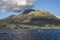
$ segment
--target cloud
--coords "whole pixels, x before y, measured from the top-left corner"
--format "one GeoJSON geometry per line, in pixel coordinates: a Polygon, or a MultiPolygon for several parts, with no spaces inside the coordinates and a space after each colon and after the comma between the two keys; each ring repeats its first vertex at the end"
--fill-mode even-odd
{"type": "Polygon", "coordinates": [[[58,18],[60,18],[59,16],[55,16],[58,18]]]}
{"type": "Polygon", "coordinates": [[[33,5],[35,1],[36,0],[0,0],[0,10],[13,11],[19,11],[27,9],[30,9],[33,5]]]}

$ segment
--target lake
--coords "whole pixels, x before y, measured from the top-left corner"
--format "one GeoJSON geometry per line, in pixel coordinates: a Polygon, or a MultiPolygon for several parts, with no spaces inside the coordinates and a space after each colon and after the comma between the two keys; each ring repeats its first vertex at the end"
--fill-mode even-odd
{"type": "Polygon", "coordinates": [[[52,30],[44,29],[0,29],[0,40],[60,40],[60,30],[59,29],[55,30],[51,29],[52,30]]]}

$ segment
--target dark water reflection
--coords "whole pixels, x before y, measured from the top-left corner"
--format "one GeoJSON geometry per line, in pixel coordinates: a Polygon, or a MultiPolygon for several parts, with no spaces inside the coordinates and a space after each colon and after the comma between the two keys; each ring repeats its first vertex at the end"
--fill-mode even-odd
{"type": "Polygon", "coordinates": [[[25,29],[13,29],[15,30],[9,29],[0,29],[0,40],[60,40],[60,30],[47,30],[49,29],[43,30],[37,29],[33,30],[25,29]]]}

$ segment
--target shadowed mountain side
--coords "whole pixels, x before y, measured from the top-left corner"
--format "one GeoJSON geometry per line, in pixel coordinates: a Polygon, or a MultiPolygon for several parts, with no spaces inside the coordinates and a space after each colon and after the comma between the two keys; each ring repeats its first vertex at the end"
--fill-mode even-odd
{"type": "Polygon", "coordinates": [[[60,28],[60,19],[50,13],[46,11],[43,11],[31,9],[32,10],[25,10],[22,14],[16,15],[12,15],[6,18],[0,20],[0,28],[14,28],[12,29],[17,28],[21,28],[25,29],[23,28],[30,29],[38,29],[36,28],[40,29],[43,28],[41,29],[46,28],[46,29],[51,28],[51,29],[54,28],[60,28]]]}
{"type": "Polygon", "coordinates": [[[60,21],[58,20],[51,19],[45,18],[34,18],[30,20],[31,21],[24,24],[33,25],[40,26],[44,26],[48,24],[58,26],[56,25],[60,25],[60,21]]]}

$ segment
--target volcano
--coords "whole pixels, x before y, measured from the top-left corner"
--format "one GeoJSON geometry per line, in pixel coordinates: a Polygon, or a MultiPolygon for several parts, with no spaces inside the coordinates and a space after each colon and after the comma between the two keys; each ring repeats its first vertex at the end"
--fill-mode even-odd
{"type": "Polygon", "coordinates": [[[31,9],[29,10],[25,10],[22,14],[16,15],[12,15],[10,16],[0,20],[0,28],[5,28],[18,29],[18,28],[21,29],[60,29],[60,19],[50,13],[51,12],[37,10],[31,9]]]}

